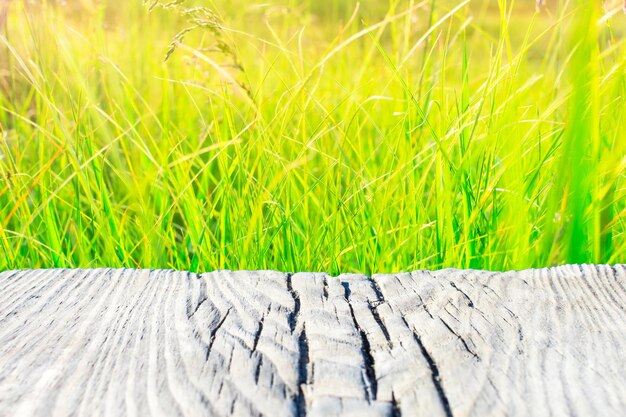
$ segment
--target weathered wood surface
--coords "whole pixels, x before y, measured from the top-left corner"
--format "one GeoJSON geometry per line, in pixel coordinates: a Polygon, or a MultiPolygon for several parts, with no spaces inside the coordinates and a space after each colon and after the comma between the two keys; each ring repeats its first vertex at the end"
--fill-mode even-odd
{"type": "Polygon", "coordinates": [[[103,270],[57,270],[0,273],[0,416],[228,416],[351,416],[472,416],[535,415],[622,416],[626,414],[626,268],[622,266],[569,266],[560,268],[504,273],[451,270],[374,276],[348,275],[337,277],[310,273],[286,274],[274,272],[218,272],[199,275],[168,271],[103,270]]]}

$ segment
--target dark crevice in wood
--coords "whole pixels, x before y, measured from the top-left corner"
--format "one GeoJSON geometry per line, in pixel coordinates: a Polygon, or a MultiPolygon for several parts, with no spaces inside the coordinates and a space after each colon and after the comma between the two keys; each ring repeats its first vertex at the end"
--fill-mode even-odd
{"type": "Polygon", "coordinates": [[[382,319],[378,313],[375,306],[374,308],[370,303],[369,308],[374,319],[378,325],[390,347],[391,347],[392,344],[390,335],[388,330],[382,319]]]}
{"type": "Polygon", "coordinates": [[[374,302],[369,302],[369,308],[374,319],[378,325],[390,347],[391,347],[391,338],[388,330],[382,319],[379,314],[376,308],[385,302],[382,292],[375,281],[372,277],[368,276],[367,278],[371,284],[371,286],[375,293],[377,298],[374,302]]]}
{"type": "Polygon", "coordinates": [[[214,342],[216,334],[222,326],[226,320],[232,309],[232,307],[229,307],[228,309],[221,319],[217,325],[210,333],[210,337],[206,352],[205,361],[208,361],[211,351],[212,346],[214,342]]]}
{"type": "MultiPolygon", "coordinates": [[[[204,281],[200,281],[200,289],[201,289],[198,301],[195,308],[192,313],[188,311],[187,316],[188,319],[190,319],[195,315],[198,310],[205,302],[208,298],[206,290],[206,285],[204,281]]],[[[191,280],[192,276],[196,274],[194,274],[188,273],[187,277],[191,280]]]]}
{"type": "Polygon", "coordinates": [[[304,323],[298,339],[299,356],[298,367],[298,394],[295,399],[297,410],[297,417],[305,417],[307,413],[307,405],[303,387],[309,383],[308,378],[308,366],[310,361],[308,345],[308,339],[306,333],[306,328],[304,323]]]}
{"type": "Polygon", "coordinates": [[[365,369],[364,384],[367,401],[370,402],[375,401],[377,396],[377,380],[375,370],[375,365],[371,350],[371,346],[365,332],[358,323],[350,299],[351,292],[349,282],[342,282],[345,292],[345,298],[348,304],[353,323],[361,338],[361,352],[365,369]]]}
{"type": "Polygon", "coordinates": [[[497,292],[492,289],[491,287],[486,284],[481,284],[483,289],[489,290],[495,297],[499,299],[500,297],[497,292]]]}
{"type": "Polygon", "coordinates": [[[422,307],[424,311],[428,314],[431,319],[434,319],[434,317],[430,311],[428,309],[426,304],[420,294],[414,290],[412,290],[413,294],[416,296],[419,301],[419,303],[418,305],[422,307]]]}
{"type": "Polygon", "coordinates": [[[229,351],[227,366],[227,369],[232,369],[232,363],[234,355],[234,348],[231,348],[229,351]]]}
{"type": "Polygon", "coordinates": [[[518,354],[521,355],[524,353],[524,336],[521,325],[518,325],[518,329],[517,327],[518,333],[518,354]]]}
{"type": "Polygon", "coordinates": [[[262,316],[259,322],[259,325],[254,339],[252,348],[252,352],[256,351],[259,339],[263,329],[265,316],[262,316]]]}
{"type": "Polygon", "coordinates": [[[344,297],[350,306],[350,302],[351,290],[349,284],[349,282],[343,281],[341,283],[344,288],[344,297]]]}
{"type": "Polygon", "coordinates": [[[371,284],[372,287],[376,295],[378,301],[379,301],[384,304],[385,300],[385,299],[381,289],[380,288],[378,284],[374,278],[368,275],[367,278],[371,284]]]}
{"type": "Polygon", "coordinates": [[[257,365],[255,369],[255,377],[254,375],[255,384],[258,385],[259,378],[260,374],[260,372],[263,362],[263,355],[259,355],[259,359],[257,363],[257,365]]]}
{"type": "Polygon", "coordinates": [[[420,349],[422,354],[428,365],[431,372],[431,378],[443,408],[446,417],[453,417],[453,415],[451,407],[445,391],[441,382],[439,370],[435,361],[426,348],[421,338],[409,325],[404,317],[400,317],[406,326],[408,328],[412,331],[413,337],[420,349]]]}
{"type": "Polygon", "coordinates": [[[327,275],[323,275],[323,295],[325,300],[328,300],[328,279],[327,275]]]}
{"type": "Polygon", "coordinates": [[[391,413],[391,417],[401,417],[402,415],[401,409],[399,405],[398,401],[395,396],[395,394],[392,390],[391,395],[391,408],[392,406],[391,413]]]}
{"type": "Polygon", "coordinates": [[[469,347],[467,343],[464,338],[457,333],[449,326],[447,322],[440,317],[439,318],[440,320],[444,325],[451,333],[457,337],[457,338],[461,343],[466,351],[474,357],[477,361],[481,361],[481,358],[471,349],[469,347]]]}
{"type": "Polygon", "coordinates": [[[264,326],[264,321],[266,316],[269,312],[271,308],[271,302],[269,306],[266,313],[262,315],[260,321],[259,319],[259,324],[256,332],[255,335],[252,348],[252,352],[255,352],[264,326]]]}
{"type": "Polygon", "coordinates": [[[237,396],[235,395],[232,400],[231,402],[230,409],[230,415],[234,415],[235,407],[237,400],[237,396]]]}
{"type": "Polygon", "coordinates": [[[462,290],[457,286],[454,282],[450,281],[450,285],[457,291],[461,293],[466,299],[468,301],[468,305],[470,308],[474,308],[474,304],[471,298],[462,290]]]}
{"type": "Polygon", "coordinates": [[[286,280],[287,288],[294,302],[294,307],[293,311],[289,315],[288,320],[290,328],[292,334],[295,332],[297,321],[298,316],[300,312],[301,304],[300,299],[297,293],[293,288],[292,284],[292,280],[293,274],[291,273],[286,273],[286,280]]]}
{"type": "Polygon", "coordinates": [[[519,322],[519,316],[516,314],[509,308],[506,305],[502,304],[502,307],[514,318],[519,322]]]}
{"type": "MultiPolygon", "coordinates": [[[[307,413],[307,405],[303,387],[309,384],[308,377],[308,367],[310,362],[308,340],[306,332],[306,324],[302,322],[302,329],[298,336],[298,368],[297,393],[293,398],[296,408],[296,416],[301,417],[305,417],[307,413]]],[[[301,307],[301,302],[298,293],[293,288],[292,282],[293,274],[288,272],[286,279],[287,288],[294,302],[294,308],[288,317],[288,321],[292,335],[295,334],[301,307]]]]}
{"type": "Polygon", "coordinates": [[[434,319],[434,317],[427,307],[426,304],[422,304],[422,307],[424,311],[428,314],[431,319],[434,319]]]}

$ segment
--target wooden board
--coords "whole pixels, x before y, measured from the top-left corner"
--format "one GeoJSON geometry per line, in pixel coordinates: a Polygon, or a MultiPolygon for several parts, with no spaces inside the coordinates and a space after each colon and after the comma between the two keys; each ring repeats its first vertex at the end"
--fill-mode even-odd
{"type": "Polygon", "coordinates": [[[46,270],[0,273],[0,416],[335,416],[597,416],[626,416],[626,268],[622,266],[568,266],[560,268],[503,273],[450,270],[373,276],[347,275],[332,277],[322,273],[218,272],[199,275],[169,271],[103,270],[46,270]]]}

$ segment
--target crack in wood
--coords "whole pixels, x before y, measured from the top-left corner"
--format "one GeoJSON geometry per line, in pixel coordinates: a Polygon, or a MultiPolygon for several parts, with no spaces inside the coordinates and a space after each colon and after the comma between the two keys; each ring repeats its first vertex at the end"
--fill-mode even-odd
{"type": "Polygon", "coordinates": [[[434,319],[434,316],[433,315],[429,310],[426,305],[427,304],[422,304],[422,307],[423,309],[428,315],[431,319],[434,319]]]}
{"type": "Polygon", "coordinates": [[[263,330],[265,318],[269,313],[271,309],[271,303],[269,303],[266,313],[262,315],[260,321],[259,319],[259,324],[255,333],[254,339],[253,341],[252,352],[255,352],[257,348],[260,337],[263,330]]]}
{"type": "Polygon", "coordinates": [[[226,312],[222,317],[215,328],[211,330],[209,338],[209,343],[206,348],[205,361],[205,362],[209,362],[208,361],[215,338],[216,335],[219,330],[225,322],[233,307],[229,307],[226,312]]]}
{"type": "Polygon", "coordinates": [[[454,283],[455,282],[450,281],[450,285],[457,291],[461,293],[466,299],[468,301],[468,305],[470,308],[474,308],[474,303],[470,297],[454,283]]]}
{"type": "Polygon", "coordinates": [[[290,294],[292,298],[294,303],[294,307],[288,316],[288,320],[290,328],[292,335],[295,331],[300,310],[301,306],[301,302],[299,297],[297,293],[293,288],[292,284],[292,280],[293,274],[288,272],[286,275],[286,281],[287,289],[290,294]]]}
{"type": "Polygon", "coordinates": [[[393,390],[391,393],[391,417],[401,417],[402,415],[401,409],[398,401],[395,396],[395,392],[393,390]]]}
{"type": "Polygon", "coordinates": [[[388,344],[389,348],[393,348],[393,345],[389,331],[383,321],[375,307],[370,304],[368,304],[369,309],[375,321],[381,330],[388,344]]]}
{"type": "MultiPolygon", "coordinates": [[[[303,322],[301,331],[298,336],[298,341],[297,345],[298,349],[297,370],[297,393],[293,398],[296,409],[296,417],[305,417],[307,413],[307,405],[304,388],[309,384],[308,377],[308,367],[310,362],[308,340],[306,332],[306,323],[303,322]]],[[[286,279],[287,289],[291,296],[294,303],[294,308],[288,317],[289,326],[292,334],[296,331],[301,308],[301,301],[297,291],[294,290],[292,281],[293,273],[286,273],[286,279]]]]}
{"type": "Polygon", "coordinates": [[[260,372],[263,362],[263,355],[259,355],[259,359],[256,366],[255,371],[254,379],[256,384],[258,385],[259,378],[260,374],[260,372]]]}
{"type": "Polygon", "coordinates": [[[369,309],[374,319],[378,325],[382,332],[390,348],[393,346],[391,339],[390,334],[380,315],[377,310],[377,306],[378,307],[386,302],[383,295],[381,290],[378,285],[375,281],[371,276],[366,276],[371,285],[372,290],[373,289],[377,298],[378,299],[368,303],[369,309]]]}
{"type": "Polygon", "coordinates": [[[435,361],[426,348],[421,338],[409,325],[405,318],[401,316],[401,318],[404,323],[411,331],[414,339],[418,345],[423,356],[427,363],[431,373],[431,378],[434,385],[446,417],[453,417],[453,415],[449,400],[442,384],[439,370],[435,361]]]}
{"type": "MultiPolygon", "coordinates": [[[[195,308],[193,312],[188,311],[187,316],[188,319],[191,319],[197,312],[202,305],[207,301],[208,297],[206,291],[206,285],[204,281],[200,281],[200,294],[195,308]]],[[[192,280],[191,279],[194,274],[188,273],[188,279],[192,280]]]]}
{"type": "Polygon", "coordinates": [[[421,295],[413,290],[413,294],[417,297],[419,301],[418,305],[421,306],[424,311],[428,314],[431,319],[434,319],[434,317],[427,307],[427,305],[421,295]]]}
{"type": "Polygon", "coordinates": [[[353,323],[361,339],[361,352],[363,360],[364,370],[363,379],[365,390],[366,398],[368,402],[375,401],[377,396],[377,382],[374,359],[372,353],[370,344],[366,332],[362,329],[357,320],[350,299],[351,292],[349,282],[342,282],[345,292],[345,299],[348,304],[353,323]]]}
{"type": "Polygon", "coordinates": [[[304,386],[309,385],[308,376],[308,368],[310,361],[308,345],[308,340],[306,332],[306,326],[304,323],[298,339],[299,360],[298,361],[298,394],[295,400],[297,409],[297,417],[305,417],[307,413],[307,409],[306,398],[304,392],[304,386]]]}
{"type": "Polygon", "coordinates": [[[444,325],[462,344],[465,350],[474,357],[477,361],[481,361],[481,359],[478,354],[477,354],[471,349],[469,347],[465,339],[456,332],[449,326],[447,322],[440,317],[439,318],[440,320],[444,325]]]}
{"type": "Polygon", "coordinates": [[[382,302],[384,304],[385,300],[384,296],[380,287],[376,281],[372,276],[368,275],[369,276],[366,276],[367,280],[370,282],[371,286],[374,291],[378,301],[382,302]]]}

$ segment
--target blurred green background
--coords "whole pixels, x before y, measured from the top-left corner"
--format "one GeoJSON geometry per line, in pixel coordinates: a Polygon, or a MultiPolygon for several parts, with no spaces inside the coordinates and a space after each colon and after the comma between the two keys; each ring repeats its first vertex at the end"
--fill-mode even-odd
{"type": "Polygon", "coordinates": [[[540,8],[533,1],[275,1],[259,3],[241,0],[208,2],[0,1],[0,63],[0,268],[124,266],[194,270],[235,269],[322,270],[332,272],[392,272],[425,268],[462,267],[493,269],[526,268],[573,262],[623,263],[625,199],[625,20],[621,2],[547,1],[540,8]]]}

